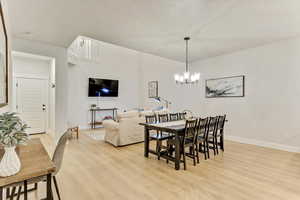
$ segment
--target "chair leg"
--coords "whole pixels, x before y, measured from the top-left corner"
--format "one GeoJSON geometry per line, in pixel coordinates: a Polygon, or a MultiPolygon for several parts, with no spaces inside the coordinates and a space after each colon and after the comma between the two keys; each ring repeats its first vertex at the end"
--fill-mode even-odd
{"type": "Polygon", "coordinates": [[[195,167],[196,165],[196,155],[194,147],[193,149],[193,163],[195,167]]]}
{"type": "Polygon", "coordinates": [[[208,140],[206,143],[206,147],[207,155],[208,159],[210,159],[209,146],[208,140]]]}
{"type": "Polygon", "coordinates": [[[22,187],[23,186],[19,186],[17,196],[17,200],[19,200],[21,195],[22,187]]]}
{"type": "Polygon", "coordinates": [[[16,187],[14,187],[13,186],[12,191],[9,195],[10,196],[10,200],[13,200],[14,199],[16,187]]]}
{"type": "Polygon", "coordinates": [[[218,147],[218,140],[216,135],[215,139],[216,147],[217,156],[219,154],[218,147]]]}
{"type": "Polygon", "coordinates": [[[53,176],[54,183],[57,194],[59,200],[61,200],[61,199],[58,186],[57,181],[55,176],[53,176]]]}
{"type": "Polygon", "coordinates": [[[197,163],[199,163],[199,154],[198,145],[196,143],[195,147],[196,145],[196,151],[197,163]]]}
{"type": "Polygon", "coordinates": [[[159,146],[159,140],[156,140],[156,152],[158,156],[159,146]]]}
{"type": "Polygon", "coordinates": [[[183,156],[184,166],[184,170],[186,170],[186,161],[185,152],[185,148],[183,146],[183,156]]]}
{"type": "Polygon", "coordinates": [[[216,155],[215,140],[213,137],[213,139],[213,143],[212,141],[213,146],[214,156],[216,155]]]}
{"type": "Polygon", "coordinates": [[[6,197],[7,199],[10,198],[10,188],[8,188],[10,187],[6,188],[6,197]]]}
{"type": "Polygon", "coordinates": [[[160,153],[161,149],[162,141],[158,140],[157,145],[157,150],[158,160],[160,160],[160,153]]]}

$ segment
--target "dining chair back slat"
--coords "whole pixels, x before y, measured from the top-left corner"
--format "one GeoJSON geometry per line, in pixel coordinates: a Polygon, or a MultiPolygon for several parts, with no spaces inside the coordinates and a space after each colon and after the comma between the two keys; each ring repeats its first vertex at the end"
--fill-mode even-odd
{"type": "Polygon", "coordinates": [[[184,120],[186,117],[185,118],[186,114],[187,113],[178,113],[178,120],[184,120]]]}
{"type": "Polygon", "coordinates": [[[158,117],[158,119],[160,123],[166,122],[170,121],[169,120],[168,114],[159,114],[158,117]]]}
{"type": "Polygon", "coordinates": [[[169,120],[172,121],[177,121],[178,119],[178,113],[170,113],[169,116],[169,120]]]}
{"type": "Polygon", "coordinates": [[[150,123],[156,123],[157,121],[156,115],[146,115],[145,117],[146,123],[152,124],[150,123]]]}
{"type": "Polygon", "coordinates": [[[184,134],[183,139],[183,144],[185,144],[187,140],[192,141],[194,143],[195,143],[197,134],[196,135],[196,131],[197,119],[192,119],[194,120],[187,120],[185,126],[184,134]]]}

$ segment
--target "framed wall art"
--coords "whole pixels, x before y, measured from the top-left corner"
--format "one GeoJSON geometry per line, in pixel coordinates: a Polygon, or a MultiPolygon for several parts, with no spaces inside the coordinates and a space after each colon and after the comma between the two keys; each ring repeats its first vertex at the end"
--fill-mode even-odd
{"type": "Polygon", "coordinates": [[[244,97],[245,95],[244,87],[245,81],[245,76],[241,75],[243,76],[222,77],[224,78],[210,79],[206,80],[206,88],[205,90],[206,94],[206,98],[210,98],[227,97],[244,97]]]}

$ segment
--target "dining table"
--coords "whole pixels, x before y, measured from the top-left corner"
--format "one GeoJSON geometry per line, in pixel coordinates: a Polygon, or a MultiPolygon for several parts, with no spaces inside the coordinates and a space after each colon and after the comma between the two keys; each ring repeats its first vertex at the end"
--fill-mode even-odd
{"type": "Polygon", "coordinates": [[[171,157],[167,154],[162,154],[161,157],[166,158],[172,161],[174,161],[175,165],[175,169],[178,170],[180,169],[180,145],[181,137],[182,137],[184,133],[186,120],[180,120],[176,121],[172,121],[160,123],[138,123],[143,126],[144,126],[144,155],[145,157],[149,157],[149,153],[151,153],[157,155],[156,151],[150,149],[149,145],[150,141],[150,131],[152,130],[164,132],[174,134],[175,142],[175,158],[171,157]]]}
{"type": "MultiPolygon", "coordinates": [[[[54,173],[56,168],[54,164],[50,158],[45,148],[40,139],[36,138],[28,141],[26,145],[20,145],[15,149],[20,159],[21,163],[21,170],[15,175],[7,177],[0,177],[0,200],[7,199],[3,197],[5,188],[9,190],[8,188],[12,186],[21,184],[24,188],[24,200],[28,200],[28,185],[28,181],[40,177],[46,177],[46,189],[47,193],[46,196],[46,200],[53,200],[52,188],[51,185],[52,173],[54,173]]],[[[0,160],[4,153],[4,149],[0,149],[0,160]]]]}

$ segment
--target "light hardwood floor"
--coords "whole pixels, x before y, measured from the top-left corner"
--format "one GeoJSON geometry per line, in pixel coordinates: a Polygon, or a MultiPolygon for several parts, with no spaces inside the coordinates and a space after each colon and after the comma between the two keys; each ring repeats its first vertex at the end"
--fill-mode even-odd
{"type": "MultiPolygon", "coordinates": [[[[143,144],[139,144],[116,148],[102,141],[93,140],[85,134],[81,134],[79,140],[74,139],[68,142],[62,169],[57,176],[61,191],[62,199],[69,200],[168,200],[194,200],[198,199],[209,200],[287,200],[300,200],[300,154],[292,153],[249,145],[226,141],[225,152],[205,161],[202,156],[199,164],[195,168],[190,160],[188,161],[187,170],[175,171],[173,163],[167,165],[165,160],[157,160],[152,154],[149,159],[143,157],[143,144]]],[[[49,136],[44,135],[40,137],[51,153],[54,146],[49,136]]],[[[39,194],[32,193],[30,199],[40,198],[45,192],[41,184],[39,194]]]]}

